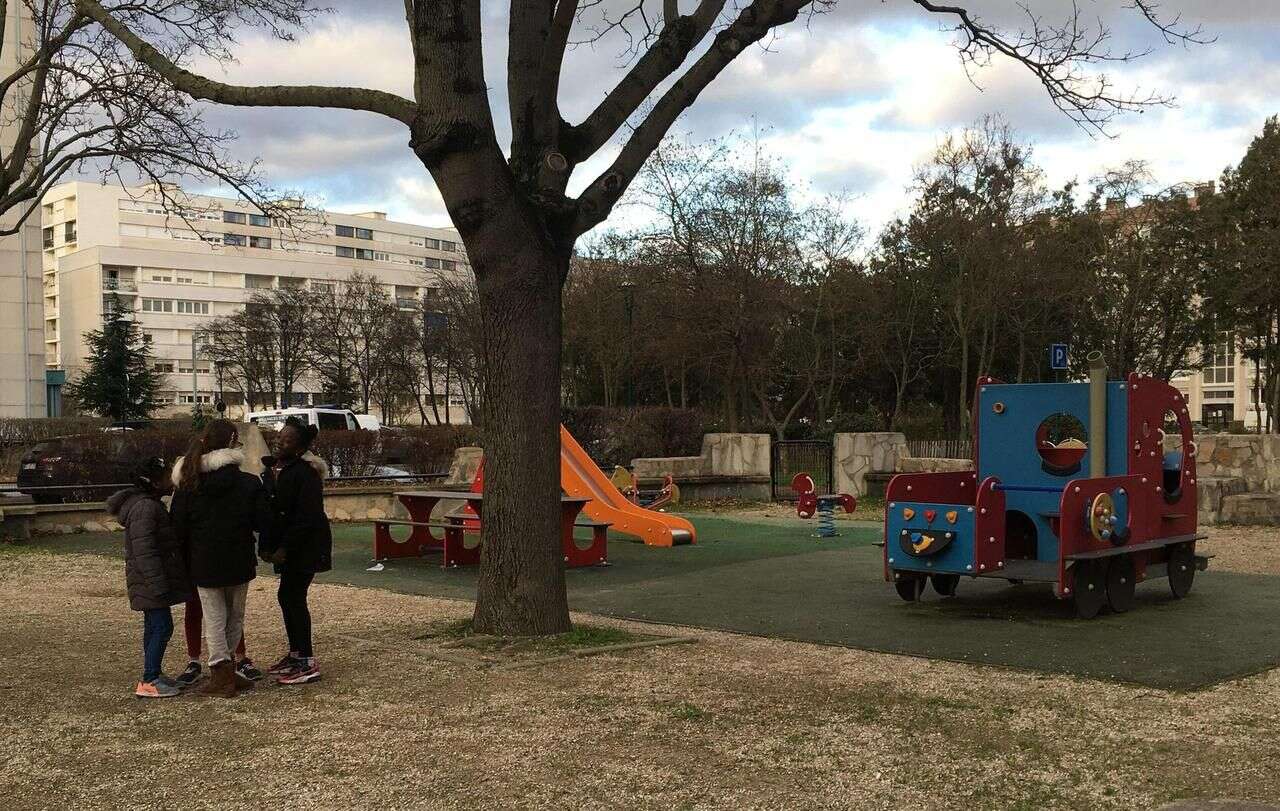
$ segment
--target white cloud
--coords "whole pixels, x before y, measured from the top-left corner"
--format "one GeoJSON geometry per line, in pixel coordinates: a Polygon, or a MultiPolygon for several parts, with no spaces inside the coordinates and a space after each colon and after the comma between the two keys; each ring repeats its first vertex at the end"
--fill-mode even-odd
{"type": "MultiPolygon", "coordinates": [[[[988,114],[1001,114],[1019,133],[1037,142],[1036,154],[1055,185],[1074,177],[1083,180],[1132,157],[1149,157],[1159,178],[1171,182],[1215,177],[1226,163],[1237,161],[1267,114],[1280,111],[1280,49],[1268,37],[1280,8],[1274,0],[1164,0],[1165,10],[1199,16],[1220,42],[1205,48],[1160,50],[1138,64],[1111,66],[1120,85],[1176,94],[1179,106],[1116,119],[1113,139],[1090,138],[1053,107],[1042,88],[1022,67],[1003,60],[976,74],[977,88],[966,78],[941,19],[898,3],[842,3],[834,13],[784,30],[768,51],[753,48],[735,61],[677,125],[701,139],[759,127],[765,143],[815,194],[844,189],[855,196],[849,207],[872,231],[904,207],[913,166],[926,157],[942,135],[988,114]]],[[[210,117],[241,132],[240,154],[261,157],[277,186],[311,188],[341,209],[378,208],[400,219],[440,224],[445,208],[426,171],[409,151],[404,127],[376,116],[320,110],[217,110],[210,117]]],[[[238,50],[239,62],[225,71],[231,81],[257,84],[302,83],[368,86],[411,95],[412,61],[408,37],[392,3],[382,2],[377,14],[363,14],[347,6],[289,45],[249,34],[238,50]]],[[[603,44],[572,52],[561,83],[565,116],[580,120],[623,74],[616,48],[603,44]]],[[[506,128],[504,10],[486,3],[486,70],[500,136],[506,128]]],[[[1099,9],[1115,22],[1115,47],[1150,45],[1151,31],[1135,24],[1121,8],[1099,9]]],[[[577,172],[570,190],[582,189],[617,151],[612,145],[577,172]]],[[[1002,0],[973,0],[977,10],[1002,20],[1010,5],[1002,0]]],[[[1068,0],[1047,0],[1035,9],[1062,12],[1068,0]]]]}

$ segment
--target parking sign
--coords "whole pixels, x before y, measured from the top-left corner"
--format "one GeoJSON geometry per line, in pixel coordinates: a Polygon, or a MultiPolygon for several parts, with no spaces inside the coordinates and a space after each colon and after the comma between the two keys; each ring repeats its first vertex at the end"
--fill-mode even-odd
{"type": "Polygon", "coordinates": [[[1068,369],[1068,359],[1069,345],[1065,344],[1053,344],[1050,348],[1050,369],[1056,371],[1068,369]]]}

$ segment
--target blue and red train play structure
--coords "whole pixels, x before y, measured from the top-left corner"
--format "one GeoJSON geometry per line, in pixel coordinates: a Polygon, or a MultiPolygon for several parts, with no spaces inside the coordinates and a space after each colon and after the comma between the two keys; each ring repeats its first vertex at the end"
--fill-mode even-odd
{"type": "Polygon", "coordinates": [[[1056,597],[1071,600],[1079,617],[1094,617],[1105,605],[1120,613],[1133,607],[1137,583],[1166,577],[1175,598],[1187,595],[1197,570],[1207,567],[1207,558],[1196,555],[1197,527],[1196,449],[1186,402],[1178,391],[1164,382],[1131,374],[1125,381],[1107,381],[1105,368],[1096,354],[1090,357],[1090,381],[1079,383],[1006,384],[991,378],[980,379],[974,403],[973,471],[896,475],[886,490],[884,573],[905,600],[918,600],[928,582],[942,595],[953,596],[961,577],[1001,578],[1010,581],[1051,583],[1056,597]]]}

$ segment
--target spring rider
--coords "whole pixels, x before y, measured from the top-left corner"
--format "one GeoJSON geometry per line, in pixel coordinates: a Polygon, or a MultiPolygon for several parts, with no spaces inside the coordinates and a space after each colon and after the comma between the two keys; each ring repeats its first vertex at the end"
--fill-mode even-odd
{"type": "Polygon", "coordinates": [[[818,515],[818,529],[814,537],[825,538],[838,537],[840,533],[835,528],[834,510],[839,507],[847,513],[853,513],[856,507],[856,499],[850,494],[837,494],[817,495],[816,485],[811,475],[802,472],[793,477],[791,487],[798,497],[797,513],[800,518],[808,519],[818,515]]]}

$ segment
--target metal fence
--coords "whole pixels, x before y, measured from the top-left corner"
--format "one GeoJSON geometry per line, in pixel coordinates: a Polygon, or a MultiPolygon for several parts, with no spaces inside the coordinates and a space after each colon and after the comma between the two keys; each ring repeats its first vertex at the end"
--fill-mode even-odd
{"type": "Polygon", "coordinates": [[[813,479],[818,494],[829,494],[833,492],[833,450],[831,442],[811,440],[798,441],[781,441],[773,443],[771,455],[771,493],[774,500],[795,498],[791,488],[792,478],[799,473],[808,473],[813,479]]]}
{"type": "Polygon", "coordinates": [[[972,441],[968,439],[951,439],[907,440],[909,454],[913,457],[920,458],[941,458],[972,459],[972,441]]]}

